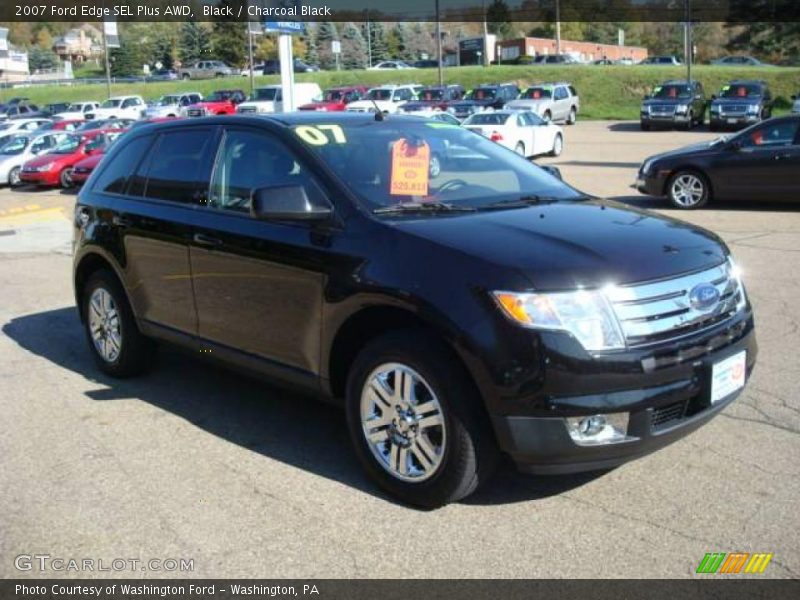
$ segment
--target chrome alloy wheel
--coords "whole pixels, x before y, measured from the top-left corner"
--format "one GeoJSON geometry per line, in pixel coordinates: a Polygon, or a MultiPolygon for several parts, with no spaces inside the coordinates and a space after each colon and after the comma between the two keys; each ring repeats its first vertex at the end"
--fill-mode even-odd
{"type": "Polygon", "coordinates": [[[382,467],[392,476],[403,481],[418,482],[426,480],[435,474],[441,465],[447,443],[445,420],[439,400],[419,373],[401,363],[386,363],[375,368],[366,378],[361,395],[360,412],[363,434],[372,453],[382,467]]]}
{"type": "Polygon", "coordinates": [[[90,298],[88,319],[92,340],[99,355],[108,363],[112,363],[118,359],[122,346],[122,336],[119,312],[113,297],[106,289],[101,287],[94,290],[90,298]]]}
{"type": "Polygon", "coordinates": [[[673,200],[682,207],[692,207],[701,202],[705,194],[705,185],[699,177],[690,173],[686,173],[676,178],[672,184],[670,192],[673,200]]]}

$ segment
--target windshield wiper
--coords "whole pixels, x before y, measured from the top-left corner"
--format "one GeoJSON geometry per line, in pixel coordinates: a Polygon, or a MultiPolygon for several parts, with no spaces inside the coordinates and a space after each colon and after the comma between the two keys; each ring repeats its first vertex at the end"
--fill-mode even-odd
{"type": "Polygon", "coordinates": [[[373,210],[373,214],[396,214],[408,212],[473,212],[477,209],[470,207],[460,207],[440,202],[433,201],[431,202],[400,203],[395,205],[378,208],[373,210]]]}
{"type": "Polygon", "coordinates": [[[527,194],[516,198],[503,200],[488,204],[481,207],[483,209],[502,209],[509,208],[524,207],[539,204],[545,202],[556,201],[556,198],[531,194],[527,194]]]}

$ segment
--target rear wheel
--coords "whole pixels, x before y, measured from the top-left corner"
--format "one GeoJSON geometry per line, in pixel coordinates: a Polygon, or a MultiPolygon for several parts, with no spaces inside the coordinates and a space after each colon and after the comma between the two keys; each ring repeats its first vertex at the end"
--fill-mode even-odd
{"type": "Polygon", "coordinates": [[[668,197],[671,203],[678,208],[689,210],[699,208],[703,206],[707,203],[710,196],[710,188],[707,179],[703,175],[695,171],[683,170],[674,174],[669,180],[667,184],[667,191],[668,197]]]}
{"type": "Polygon", "coordinates": [[[421,331],[391,332],[367,345],[357,357],[348,377],[346,405],[349,430],[358,457],[365,469],[380,486],[394,496],[413,505],[434,508],[466,497],[490,476],[497,461],[498,452],[478,395],[468,378],[468,374],[441,342],[421,331]]]}
{"type": "Polygon", "coordinates": [[[86,336],[95,361],[101,370],[112,376],[122,378],[139,374],[150,364],[153,344],[139,332],[131,309],[123,289],[114,275],[109,270],[100,270],[91,275],[83,291],[82,298],[82,308],[86,336]]]}
{"type": "Polygon", "coordinates": [[[20,175],[21,167],[13,167],[9,172],[8,178],[8,182],[10,187],[16,187],[21,184],[20,175]]]}
{"type": "Polygon", "coordinates": [[[514,151],[519,155],[523,157],[526,157],[526,151],[525,146],[523,142],[519,142],[515,147],[514,151]]]}
{"type": "Polygon", "coordinates": [[[550,155],[555,157],[559,156],[562,152],[563,148],[563,138],[560,133],[555,136],[552,149],[550,155]]]}
{"type": "Polygon", "coordinates": [[[566,123],[568,125],[573,125],[576,123],[577,119],[577,114],[576,109],[575,107],[571,107],[566,123]]]}

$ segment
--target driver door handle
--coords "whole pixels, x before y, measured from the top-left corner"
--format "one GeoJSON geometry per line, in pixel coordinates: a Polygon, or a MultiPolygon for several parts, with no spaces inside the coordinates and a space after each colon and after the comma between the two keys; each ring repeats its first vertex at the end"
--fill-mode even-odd
{"type": "Polygon", "coordinates": [[[193,239],[196,244],[208,247],[219,247],[223,245],[223,240],[216,238],[203,234],[198,233],[193,235],[193,239]]]}

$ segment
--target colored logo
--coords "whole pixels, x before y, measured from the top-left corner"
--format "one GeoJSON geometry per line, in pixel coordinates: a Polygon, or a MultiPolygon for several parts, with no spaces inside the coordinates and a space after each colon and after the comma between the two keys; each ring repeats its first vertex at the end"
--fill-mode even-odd
{"type": "Polygon", "coordinates": [[[689,294],[689,300],[692,307],[697,310],[706,311],[713,309],[719,301],[720,297],[719,291],[714,285],[707,283],[701,283],[692,288],[689,294]]]}
{"type": "Polygon", "coordinates": [[[707,553],[702,560],[697,568],[696,573],[701,574],[738,574],[742,573],[753,574],[762,574],[774,555],[770,553],[707,553]]]}

